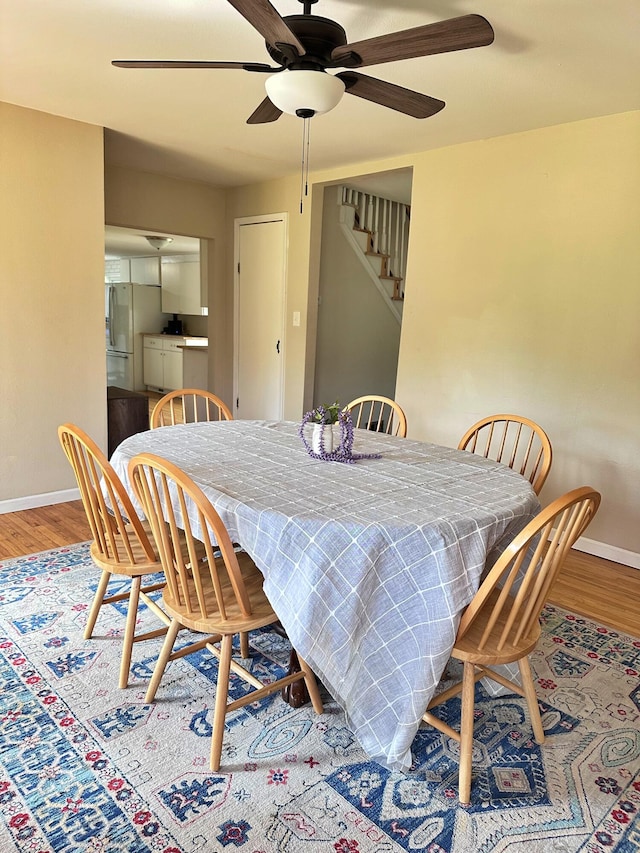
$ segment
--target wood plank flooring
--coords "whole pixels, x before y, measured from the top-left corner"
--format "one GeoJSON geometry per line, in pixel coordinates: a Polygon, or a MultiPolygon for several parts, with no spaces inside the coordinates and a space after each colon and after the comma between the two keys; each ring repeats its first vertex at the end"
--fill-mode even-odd
{"type": "MultiPolygon", "coordinates": [[[[551,592],[550,601],[559,606],[636,637],[640,637],[640,570],[635,569],[573,550],[569,556],[551,592]]],[[[0,515],[0,559],[7,559],[85,541],[92,537],[80,500],[45,507],[0,515]]]]}

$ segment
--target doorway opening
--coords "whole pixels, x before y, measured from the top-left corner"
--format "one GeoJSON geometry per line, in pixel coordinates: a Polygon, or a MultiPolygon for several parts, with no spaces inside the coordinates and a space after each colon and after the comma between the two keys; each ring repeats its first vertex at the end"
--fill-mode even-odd
{"type": "Polygon", "coordinates": [[[362,395],[377,394],[395,399],[395,392],[405,292],[408,286],[406,271],[411,195],[412,169],[404,169],[346,179],[338,185],[324,187],[322,233],[319,261],[317,331],[316,335],[313,406],[339,401],[343,405],[362,395]],[[401,258],[394,255],[401,231],[401,258]]]}

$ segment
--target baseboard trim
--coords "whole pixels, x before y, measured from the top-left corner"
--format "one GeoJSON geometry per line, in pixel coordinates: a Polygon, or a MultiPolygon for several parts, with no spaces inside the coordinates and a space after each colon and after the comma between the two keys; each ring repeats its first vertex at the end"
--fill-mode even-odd
{"type": "Polygon", "coordinates": [[[640,569],[640,554],[622,548],[583,537],[577,540],[573,547],[577,550],[605,559],[625,565],[633,568],[640,569]]]}
{"type": "Polygon", "coordinates": [[[67,502],[80,499],[79,488],[28,496],[2,501],[0,501],[0,514],[2,514],[67,502]]]}

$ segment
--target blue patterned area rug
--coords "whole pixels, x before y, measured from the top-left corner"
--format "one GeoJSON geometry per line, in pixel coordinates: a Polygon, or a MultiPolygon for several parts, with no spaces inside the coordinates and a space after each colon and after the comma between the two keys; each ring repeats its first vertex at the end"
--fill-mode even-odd
{"type": "MultiPolygon", "coordinates": [[[[0,853],[208,853],[239,850],[243,853],[467,853],[471,851],[630,853],[640,850],[640,642],[551,606],[544,611],[544,637],[532,659],[547,737],[542,748],[535,744],[520,697],[488,698],[479,684],[471,809],[458,808],[456,792],[456,744],[430,729],[421,730],[414,743],[415,767],[410,774],[391,773],[366,759],[336,704],[327,698],[325,713],[317,717],[309,707],[293,710],[277,696],[236,712],[229,720],[222,756],[225,773],[208,771],[215,665],[208,653],[170,663],[153,705],[144,704],[144,694],[160,641],[135,646],[131,685],[125,691],[117,688],[123,608],[104,607],[94,639],[83,641],[82,630],[98,575],[83,544],[0,563],[0,679],[0,853]]],[[[285,640],[264,631],[252,666],[263,675],[282,669],[289,658],[285,640]]],[[[455,725],[460,710],[457,699],[446,705],[447,718],[455,725]]]]}

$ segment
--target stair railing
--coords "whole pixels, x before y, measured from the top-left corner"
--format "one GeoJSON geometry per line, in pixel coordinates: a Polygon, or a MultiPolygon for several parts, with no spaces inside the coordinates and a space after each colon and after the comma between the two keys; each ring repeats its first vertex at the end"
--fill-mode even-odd
{"type": "Polygon", "coordinates": [[[404,203],[381,197],[356,189],[344,186],[342,190],[342,203],[351,205],[355,210],[358,227],[370,232],[370,251],[389,256],[388,273],[402,279],[401,290],[403,294],[406,275],[407,252],[409,233],[409,207],[404,203]]]}

